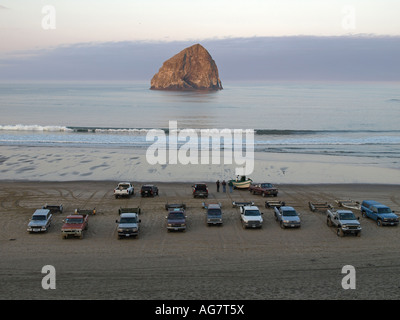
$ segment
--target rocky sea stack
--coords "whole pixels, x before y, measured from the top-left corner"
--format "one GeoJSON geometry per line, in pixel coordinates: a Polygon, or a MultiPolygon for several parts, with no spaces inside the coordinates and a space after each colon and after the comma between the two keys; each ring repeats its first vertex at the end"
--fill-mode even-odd
{"type": "Polygon", "coordinates": [[[207,50],[198,43],[183,50],[168,60],[164,62],[158,73],[154,75],[151,81],[151,89],[160,90],[219,90],[223,89],[216,64],[207,50]]]}

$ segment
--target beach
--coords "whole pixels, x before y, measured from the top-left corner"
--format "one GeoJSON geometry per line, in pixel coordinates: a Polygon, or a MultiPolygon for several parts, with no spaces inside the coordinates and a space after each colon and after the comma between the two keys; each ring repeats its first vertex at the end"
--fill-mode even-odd
{"type": "Polygon", "coordinates": [[[378,200],[399,211],[400,205],[400,186],[385,184],[277,184],[279,195],[273,200],[281,200],[292,206],[299,212],[302,222],[301,229],[281,229],[274,219],[272,210],[263,207],[267,199],[240,189],[229,193],[217,192],[214,182],[209,182],[209,199],[192,199],[190,182],[158,182],[160,193],[156,198],[141,198],[138,194],[141,185],[152,181],[133,181],[136,195],[130,198],[114,199],[113,190],[118,181],[0,181],[0,263],[0,299],[39,299],[78,300],[117,299],[151,300],[198,299],[210,300],[341,299],[400,299],[400,284],[398,278],[400,268],[398,227],[379,227],[371,220],[362,218],[359,211],[354,210],[363,228],[361,237],[338,237],[334,229],[326,226],[326,214],[309,210],[307,201],[335,203],[335,199],[352,199],[360,201],[367,198],[378,200]],[[119,207],[142,207],[140,238],[117,240],[116,223],[119,207]],[[62,220],[77,208],[86,209],[96,208],[96,215],[90,216],[88,229],[82,239],[61,239],[62,220]],[[64,204],[64,213],[54,213],[53,224],[46,234],[30,234],[25,230],[32,213],[46,203],[53,205],[64,204]],[[264,224],[262,229],[242,229],[238,208],[232,208],[232,201],[254,201],[263,213],[264,224]],[[164,204],[182,202],[187,205],[188,227],[185,232],[167,232],[165,224],[165,212],[164,204]],[[203,201],[222,203],[224,223],[222,227],[206,226],[203,201]],[[44,276],[41,272],[44,265],[53,265],[56,271],[56,290],[44,290],[40,284],[44,276]],[[356,289],[345,290],[342,286],[342,268],[347,265],[355,266],[356,274],[356,289]]]}

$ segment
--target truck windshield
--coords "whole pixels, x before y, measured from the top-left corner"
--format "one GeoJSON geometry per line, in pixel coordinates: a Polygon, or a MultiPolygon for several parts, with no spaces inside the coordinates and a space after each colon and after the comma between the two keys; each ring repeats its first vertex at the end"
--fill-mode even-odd
{"type": "Polygon", "coordinates": [[[208,215],[213,216],[220,216],[221,214],[221,210],[217,209],[209,209],[208,211],[208,215]]]}
{"type": "Polygon", "coordinates": [[[129,187],[129,185],[127,184],[121,185],[121,184],[117,187],[121,190],[128,189],[129,187]]]}
{"type": "Polygon", "coordinates": [[[127,218],[121,218],[120,223],[123,224],[136,223],[137,221],[138,220],[134,217],[131,217],[127,218]]]}
{"type": "Polygon", "coordinates": [[[168,218],[169,219],[173,220],[176,219],[184,219],[184,214],[181,212],[172,212],[174,213],[169,213],[168,218]]]}
{"type": "Polygon", "coordinates": [[[267,183],[263,184],[261,184],[261,187],[264,188],[273,188],[273,186],[271,184],[267,183]]]}
{"type": "Polygon", "coordinates": [[[261,215],[259,210],[246,210],[245,213],[246,216],[257,216],[261,215]]]}
{"type": "Polygon", "coordinates": [[[349,212],[344,212],[346,213],[341,213],[340,215],[340,219],[343,220],[356,220],[356,219],[353,213],[349,212]]]}
{"type": "Polygon", "coordinates": [[[66,221],[66,223],[71,224],[81,224],[83,223],[83,219],[81,218],[67,218],[66,221]]]}
{"type": "Polygon", "coordinates": [[[290,210],[285,210],[284,212],[283,210],[283,215],[286,216],[297,216],[297,215],[296,211],[290,210]]]}
{"type": "Polygon", "coordinates": [[[42,215],[36,215],[32,217],[32,220],[46,220],[46,216],[42,215]]]}

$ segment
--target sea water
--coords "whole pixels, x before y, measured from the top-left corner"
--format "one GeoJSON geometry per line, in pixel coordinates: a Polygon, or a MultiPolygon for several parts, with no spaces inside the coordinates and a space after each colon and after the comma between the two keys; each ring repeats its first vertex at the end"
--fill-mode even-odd
{"type": "Polygon", "coordinates": [[[145,82],[62,82],[42,83],[0,83],[0,145],[15,146],[51,146],[97,148],[148,148],[151,142],[146,141],[146,134],[151,129],[162,129],[168,134],[169,121],[176,121],[180,129],[255,129],[254,146],[256,152],[334,155],[368,158],[373,162],[396,168],[400,168],[400,83],[315,82],[247,83],[232,82],[224,84],[224,89],[216,92],[166,91],[149,90],[149,84],[145,82]]]}

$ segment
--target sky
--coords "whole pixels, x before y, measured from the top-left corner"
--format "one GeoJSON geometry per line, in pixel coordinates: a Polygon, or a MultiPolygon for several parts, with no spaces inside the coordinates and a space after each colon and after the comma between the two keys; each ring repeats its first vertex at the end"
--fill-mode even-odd
{"type": "MultiPolygon", "coordinates": [[[[134,63],[133,59],[123,59],[131,52],[136,61],[145,61],[149,57],[154,57],[153,63],[143,64],[149,68],[140,72],[133,70],[132,78],[148,77],[151,72],[157,71],[163,61],[183,49],[186,44],[208,43],[213,50],[208,49],[218,65],[222,64],[229,75],[229,61],[240,62],[240,54],[244,63],[247,54],[242,49],[247,46],[251,57],[259,59],[260,64],[272,55],[280,47],[265,47],[276,45],[271,38],[282,39],[278,44],[291,51],[292,57],[286,51],[286,62],[312,49],[315,54],[333,56],[335,52],[340,54],[341,39],[349,45],[348,39],[364,38],[371,41],[359,43],[368,51],[372,50],[375,59],[390,56],[389,62],[398,62],[392,55],[398,52],[398,45],[392,40],[400,38],[400,0],[241,0],[206,0],[200,1],[178,0],[68,0],[0,0],[0,79],[18,75],[23,77],[23,67],[28,78],[38,70],[34,63],[53,65],[60,67],[57,74],[62,78],[69,78],[67,63],[83,63],[90,54],[98,60],[104,51],[116,56],[108,60],[113,71],[120,70],[120,78],[129,78],[122,63],[134,63]],[[316,43],[329,47],[335,45],[331,51],[311,45],[310,38],[322,40],[316,43]],[[376,49],[376,39],[381,46],[383,37],[387,40],[379,53],[376,49]],[[333,39],[329,45],[321,39],[333,39]],[[118,65],[118,48],[122,57],[118,65]],[[227,46],[236,51],[226,50],[227,46]]],[[[78,73],[77,78],[95,78],[97,71],[93,61],[86,74],[78,73]]],[[[350,45],[355,51],[350,52],[351,57],[363,51],[358,46],[350,45]]],[[[371,54],[363,60],[371,62],[371,54]]],[[[323,61],[322,56],[316,56],[317,61],[323,61]]],[[[299,67],[305,63],[307,59],[303,58],[299,67]]],[[[349,51],[349,46],[341,51],[349,51]]],[[[255,79],[260,75],[254,74],[255,79]]]]}

